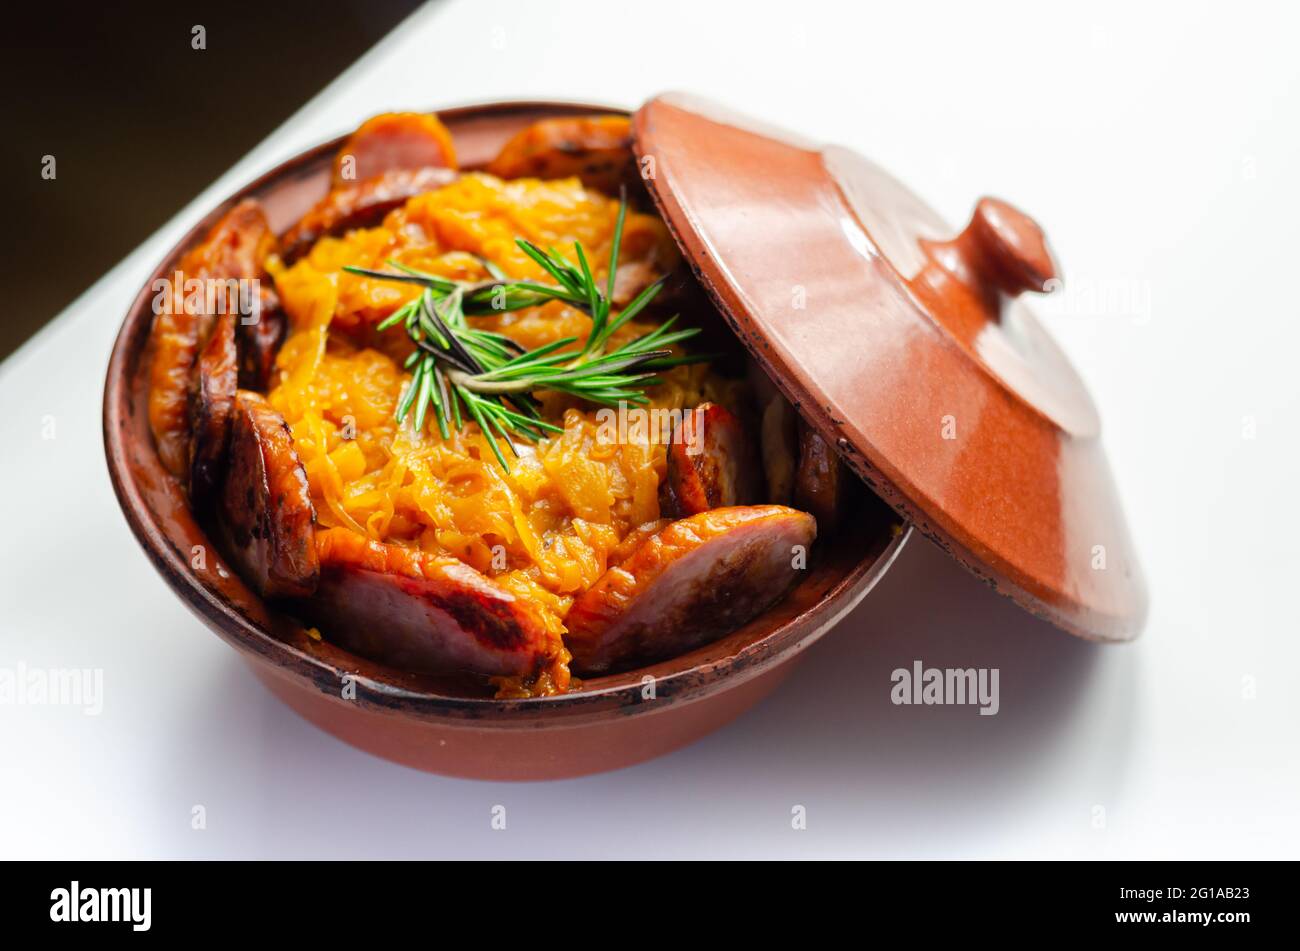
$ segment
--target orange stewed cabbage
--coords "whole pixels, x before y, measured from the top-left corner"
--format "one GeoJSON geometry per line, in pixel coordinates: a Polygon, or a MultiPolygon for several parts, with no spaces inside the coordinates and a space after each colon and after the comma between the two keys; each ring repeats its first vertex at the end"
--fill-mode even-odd
{"type": "MultiPolygon", "coordinates": [[[[270,266],[292,330],[280,352],[270,401],[284,415],[305,468],[321,525],[345,527],[376,540],[454,556],[541,607],[554,636],[554,664],[535,682],[502,685],[504,693],[561,690],[568,684],[563,619],[573,600],[605,572],[611,552],[636,528],[659,517],[658,489],[665,472],[666,451],[654,427],[630,426],[612,440],[593,406],[543,393],[544,414],[565,431],[535,444],[517,438],[518,454],[504,471],[472,421],[442,440],[432,418],[416,433],[410,413],[402,426],[393,417],[409,376],[401,366],[411,344],[399,327],[378,334],[376,324],[420,291],[414,286],[367,279],[340,270],[348,264],[383,270],[388,259],[449,278],[486,280],[485,259],[513,278],[547,279],[541,269],[516,246],[516,237],[568,251],[578,240],[596,268],[607,262],[618,204],[577,181],[504,180],[469,173],[446,187],[413,198],[375,227],[323,240],[291,267],[270,266]]],[[[565,337],[585,338],[591,319],[576,309],[554,301],[545,306],[470,320],[531,348],[565,337]]],[[[676,264],[677,252],[661,221],[651,215],[628,212],[619,265],[655,278],[676,264]]],[[[706,399],[734,403],[733,386],[696,364],[674,368],[647,392],[654,408],[688,408],[706,399]]],[[[639,319],[622,328],[615,340],[645,333],[655,325],[639,319]]]]}

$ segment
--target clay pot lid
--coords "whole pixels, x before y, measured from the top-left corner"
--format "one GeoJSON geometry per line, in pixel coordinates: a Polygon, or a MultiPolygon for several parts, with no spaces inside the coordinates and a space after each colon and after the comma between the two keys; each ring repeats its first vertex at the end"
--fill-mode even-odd
{"type": "Polygon", "coordinates": [[[1058,269],[1041,229],[1025,215],[999,199],[981,198],[968,225],[959,233],[888,173],[847,148],[817,145],[679,93],[649,100],[634,116],[635,148],[649,191],[697,274],[741,339],[806,418],[875,491],[973,572],[1032,612],[1081,637],[1106,640],[1131,640],[1146,618],[1145,588],[1100,441],[1098,414],[1076,371],[1020,298],[1059,284],[1058,269]]]}

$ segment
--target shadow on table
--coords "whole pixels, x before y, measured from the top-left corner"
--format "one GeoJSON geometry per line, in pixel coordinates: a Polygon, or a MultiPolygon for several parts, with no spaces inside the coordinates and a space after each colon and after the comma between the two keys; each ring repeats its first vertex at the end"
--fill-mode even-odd
{"type": "Polygon", "coordinates": [[[766,773],[806,778],[782,783],[796,797],[802,786],[845,824],[852,814],[857,833],[880,832],[873,842],[889,851],[924,839],[941,854],[958,854],[979,828],[992,833],[1023,810],[1043,806],[1049,782],[1054,800],[1070,786],[1077,790],[1076,812],[1061,821],[1089,826],[1093,805],[1113,802],[1126,774],[1137,707],[1138,654],[1129,647],[1097,645],[1068,635],[1031,616],[975,579],[926,539],[916,535],[875,591],[840,625],[818,642],[783,688],[751,714],[684,756],[724,756],[731,749],[763,756],[770,765],[766,773]],[[912,669],[915,660],[927,667],[998,668],[1001,706],[997,715],[980,716],[977,706],[894,705],[891,675],[896,668],[912,669]]]}

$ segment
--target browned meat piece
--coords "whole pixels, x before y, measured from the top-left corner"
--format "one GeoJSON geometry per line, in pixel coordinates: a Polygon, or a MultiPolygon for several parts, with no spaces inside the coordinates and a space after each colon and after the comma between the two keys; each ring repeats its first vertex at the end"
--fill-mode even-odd
{"type": "Polygon", "coordinates": [[[190,402],[190,494],[196,508],[203,508],[218,485],[225,465],[230,425],[238,383],[238,362],[236,348],[236,332],[237,314],[227,314],[219,317],[213,333],[200,355],[190,402]]]}
{"type": "MultiPolygon", "coordinates": [[[[664,308],[674,313],[679,312],[679,305],[684,302],[688,282],[694,280],[681,258],[680,251],[671,234],[656,216],[634,215],[626,218],[620,248],[620,262],[617,266],[612,300],[616,307],[623,308],[662,275],[666,277],[664,282],[650,306],[664,308]]],[[[664,314],[663,320],[672,314],[664,314]]]]}
{"type": "MultiPolygon", "coordinates": [[[[617,266],[614,292],[611,300],[616,307],[623,308],[658,278],[659,268],[656,262],[644,260],[632,260],[617,266]]],[[[665,296],[666,288],[658,292],[656,299],[665,296]]]]}
{"type": "Polygon", "coordinates": [[[303,606],[318,622],[328,639],[355,653],[406,671],[437,673],[467,671],[488,675],[525,676],[537,671],[547,656],[548,637],[546,627],[535,607],[509,593],[471,567],[452,558],[372,541],[348,529],[334,528],[317,532],[316,546],[321,566],[320,582],[315,595],[303,606]]]}
{"type": "Polygon", "coordinates": [[[151,332],[152,363],[150,374],[149,421],[163,466],[178,477],[186,474],[189,462],[189,398],[196,358],[220,312],[237,312],[240,295],[232,295],[225,282],[258,279],[262,273],[262,262],[274,248],[274,237],[256,200],[242,201],[218,222],[199,245],[185,255],[174,274],[165,276],[170,288],[155,299],[156,316],[151,332]],[[185,287],[192,282],[200,282],[197,287],[185,287]]]}
{"type": "Polygon", "coordinates": [[[278,295],[269,285],[263,284],[259,311],[255,320],[243,318],[237,323],[236,331],[239,367],[239,384],[241,388],[265,392],[270,390],[276,355],[287,334],[288,324],[287,317],[281,307],[278,295]]]}
{"type": "Polygon", "coordinates": [[[761,475],[753,445],[737,416],[718,404],[704,403],[686,414],[681,424],[675,429],[668,451],[667,476],[661,491],[661,509],[669,516],[690,515],[720,507],[750,504],[759,500],[761,493],[761,475]]]}
{"type": "Polygon", "coordinates": [[[648,663],[677,655],[713,640],[745,624],[785,596],[800,578],[796,554],[808,551],[817,533],[813,517],[785,507],[767,505],[716,509],[674,522],[643,543],[630,557],[608,571],[575,602],[566,618],[566,643],[580,672],[591,674],[648,663]]]}
{"type": "Polygon", "coordinates": [[[794,482],[794,502],[796,506],[813,514],[828,534],[843,516],[849,494],[856,480],[839,457],[814,429],[799,420],[799,459],[794,482]]]}
{"type": "Polygon", "coordinates": [[[362,124],[344,144],[335,158],[331,187],[335,189],[366,180],[386,172],[434,167],[455,169],[457,165],[452,136],[436,115],[421,113],[387,113],[373,117],[362,124]]]}
{"type": "Polygon", "coordinates": [[[443,186],[454,180],[457,173],[451,169],[438,167],[424,167],[411,169],[392,169],[357,182],[345,182],[335,187],[297,223],[282,236],[283,259],[290,263],[307,252],[320,237],[340,234],[353,229],[376,226],[391,211],[401,206],[411,197],[443,186]]]}
{"type": "Polygon", "coordinates": [[[231,424],[226,475],[220,494],[221,516],[217,522],[229,556],[245,580],[265,597],[307,596],[314,592],[320,572],[314,539],[314,513],[305,472],[294,449],[289,428],[278,412],[259,394],[241,390],[236,395],[231,424]]]}
{"type": "Polygon", "coordinates": [[[610,195],[617,195],[620,185],[636,177],[629,118],[613,116],[547,119],[537,122],[516,134],[486,168],[487,172],[503,179],[526,178],[554,179],[576,176],[588,187],[610,195]]]}

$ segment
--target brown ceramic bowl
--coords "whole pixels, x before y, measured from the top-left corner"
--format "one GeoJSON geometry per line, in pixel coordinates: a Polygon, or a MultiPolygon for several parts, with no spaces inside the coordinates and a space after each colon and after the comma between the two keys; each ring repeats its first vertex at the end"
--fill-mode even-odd
{"type": "MultiPolygon", "coordinates": [[[[230,570],[192,517],[183,491],[161,466],[148,428],[146,342],[151,323],[154,280],[171,274],[184,251],[238,201],[253,196],[263,205],[274,229],[281,233],[323,195],[340,138],[292,158],[215,207],[166,255],[132,303],[112,353],[105,387],[104,432],[108,468],[120,503],[134,534],[161,574],[192,611],[237,651],[272,692],[311,722],[351,744],[397,762],[438,773],[474,778],[525,780],[569,777],[631,765],[680,747],[727,723],[775,688],[804,648],[828,630],[861,600],[891,564],[910,532],[885,505],[868,496],[829,542],[820,544],[806,577],[788,598],[756,621],[700,649],[650,667],[585,681],[582,690],[561,696],[497,701],[460,682],[394,671],[309,637],[301,624],[263,602],[230,570]]],[[[528,123],[550,116],[617,112],[603,107],[521,101],[439,111],[454,136],[463,168],[486,164],[510,135],[528,123]]]]}

